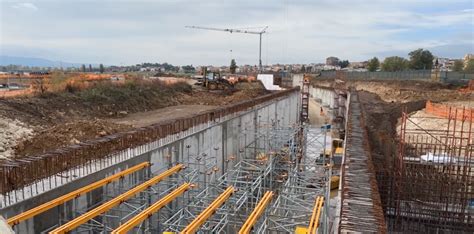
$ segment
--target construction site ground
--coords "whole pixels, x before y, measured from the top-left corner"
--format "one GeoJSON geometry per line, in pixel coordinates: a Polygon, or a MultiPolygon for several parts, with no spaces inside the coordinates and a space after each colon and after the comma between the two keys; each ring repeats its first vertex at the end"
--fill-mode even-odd
{"type": "MultiPolygon", "coordinates": [[[[474,92],[468,93],[459,91],[461,87],[457,87],[434,82],[416,81],[351,81],[337,82],[333,79],[313,79],[312,84],[316,86],[348,88],[352,87],[358,90],[361,103],[362,103],[366,114],[365,119],[373,158],[376,166],[380,166],[385,163],[384,152],[386,149],[385,140],[390,139],[395,139],[397,128],[397,124],[400,120],[402,110],[406,108],[407,113],[418,116],[427,115],[424,110],[427,100],[437,103],[446,103],[455,106],[464,106],[472,108],[474,101],[474,92]]],[[[445,124],[438,124],[437,119],[425,119],[423,125],[432,129],[441,129],[446,128],[445,124]]]]}
{"type": "Polygon", "coordinates": [[[141,90],[129,93],[110,90],[98,92],[88,90],[77,93],[55,93],[31,97],[0,98],[0,151],[0,158],[11,157],[19,157],[29,155],[36,155],[68,145],[75,144],[88,140],[123,131],[136,127],[141,127],[162,121],[184,117],[195,114],[221,106],[246,100],[268,93],[259,82],[236,84],[235,92],[207,91],[187,85],[159,90],[141,90]]]}

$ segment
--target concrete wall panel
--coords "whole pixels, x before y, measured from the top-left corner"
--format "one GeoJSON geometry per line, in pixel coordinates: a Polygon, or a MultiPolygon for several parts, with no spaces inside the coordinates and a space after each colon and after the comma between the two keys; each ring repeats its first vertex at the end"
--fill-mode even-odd
{"type": "MultiPolygon", "coordinates": [[[[297,92],[291,95],[270,101],[255,108],[238,114],[225,120],[208,123],[208,127],[188,135],[181,133],[158,141],[169,143],[98,172],[89,175],[67,184],[34,197],[2,209],[1,214],[7,217],[11,217],[55,198],[123,170],[144,161],[150,161],[152,164],[151,168],[132,176],[127,176],[119,182],[115,182],[74,200],[35,217],[16,226],[15,230],[19,233],[38,233],[55,227],[60,219],[69,220],[76,211],[88,209],[104,202],[105,195],[115,196],[113,186],[118,184],[125,188],[132,188],[145,179],[145,173],[149,172],[156,174],[166,170],[169,166],[178,162],[190,165],[196,162],[198,158],[215,162],[219,170],[214,177],[206,176],[206,172],[201,174],[202,178],[208,183],[213,181],[242,158],[242,150],[252,144],[264,148],[264,141],[256,141],[258,133],[269,134],[258,127],[268,125],[276,120],[280,126],[291,126],[298,120],[300,103],[300,97],[297,92]],[[233,155],[235,160],[226,162],[233,155]]],[[[248,154],[255,158],[255,152],[248,154]]]]}

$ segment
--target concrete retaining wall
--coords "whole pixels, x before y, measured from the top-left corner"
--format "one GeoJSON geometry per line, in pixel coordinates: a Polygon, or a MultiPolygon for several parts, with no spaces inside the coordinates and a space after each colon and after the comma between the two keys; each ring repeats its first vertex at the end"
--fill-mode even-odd
{"type": "MultiPolygon", "coordinates": [[[[239,160],[242,154],[241,150],[246,146],[253,143],[265,149],[263,142],[258,142],[255,137],[256,128],[263,124],[273,123],[283,126],[290,126],[299,121],[300,99],[299,92],[293,92],[287,96],[272,100],[257,106],[248,111],[243,111],[223,120],[216,120],[207,124],[207,127],[198,128],[198,131],[181,133],[166,139],[159,140],[149,144],[162,145],[158,147],[142,147],[142,153],[137,156],[124,160],[103,170],[99,171],[38,195],[2,209],[0,214],[6,217],[11,217],[24,211],[28,210],[53,199],[142,162],[149,161],[153,164],[149,171],[145,170],[139,173],[129,176],[120,181],[124,188],[132,188],[138,181],[142,181],[146,173],[151,173],[155,174],[165,170],[167,166],[180,162],[185,164],[194,162],[196,155],[206,155],[206,157],[215,157],[219,170],[218,175],[222,175],[229,167],[233,167],[235,162],[239,160]],[[237,160],[228,163],[224,163],[229,156],[235,156],[237,160]],[[154,149],[147,151],[143,149],[154,149]]],[[[50,230],[58,225],[58,220],[63,219],[70,220],[74,211],[87,209],[100,203],[104,193],[113,194],[113,190],[106,187],[94,191],[50,210],[29,220],[22,222],[14,228],[17,233],[39,233],[50,230]]],[[[212,182],[213,178],[203,178],[208,182],[212,182]]]]}
{"type": "Polygon", "coordinates": [[[324,106],[328,107],[332,109],[338,108],[338,104],[337,95],[334,91],[334,89],[330,88],[310,87],[310,97],[311,97],[315,99],[324,106]]]}

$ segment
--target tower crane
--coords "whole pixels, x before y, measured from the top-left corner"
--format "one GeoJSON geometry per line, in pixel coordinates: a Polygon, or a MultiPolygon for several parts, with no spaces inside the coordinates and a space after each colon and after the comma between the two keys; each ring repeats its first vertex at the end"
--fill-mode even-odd
{"type": "Polygon", "coordinates": [[[259,70],[261,73],[262,69],[262,64],[261,55],[262,49],[261,51],[262,45],[262,34],[265,34],[268,27],[269,26],[265,26],[261,31],[254,31],[238,29],[223,28],[225,29],[219,28],[206,27],[194,26],[185,26],[186,28],[199,29],[205,30],[220,31],[234,33],[238,33],[255,34],[259,35],[259,70]]]}

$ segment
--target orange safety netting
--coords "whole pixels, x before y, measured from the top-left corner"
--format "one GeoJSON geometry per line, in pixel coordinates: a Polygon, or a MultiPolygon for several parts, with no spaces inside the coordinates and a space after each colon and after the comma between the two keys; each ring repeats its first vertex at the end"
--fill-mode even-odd
{"type": "Polygon", "coordinates": [[[428,100],[426,103],[426,112],[433,115],[445,118],[448,118],[460,120],[474,121],[474,109],[464,108],[466,107],[458,107],[450,106],[445,104],[433,103],[432,102],[428,100]]]}

